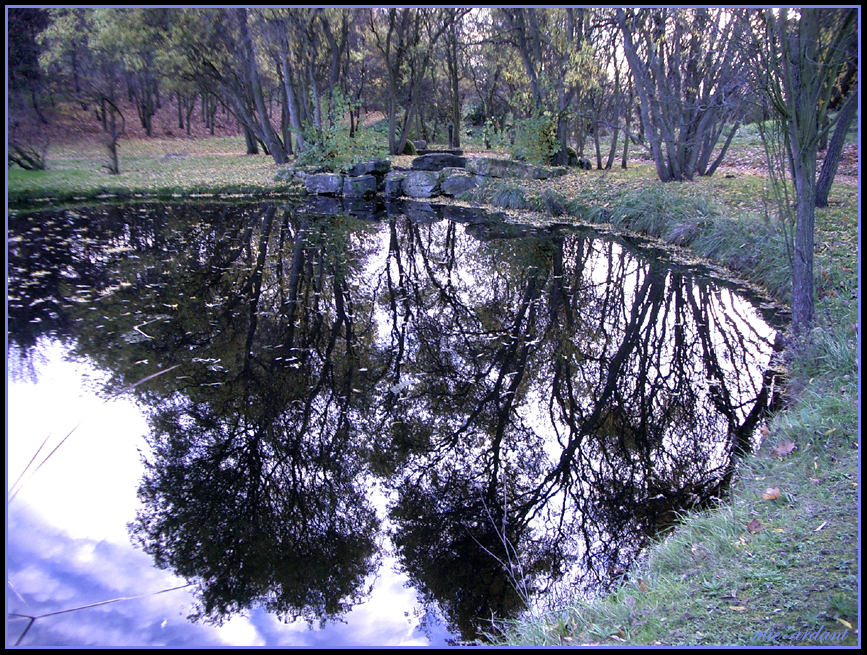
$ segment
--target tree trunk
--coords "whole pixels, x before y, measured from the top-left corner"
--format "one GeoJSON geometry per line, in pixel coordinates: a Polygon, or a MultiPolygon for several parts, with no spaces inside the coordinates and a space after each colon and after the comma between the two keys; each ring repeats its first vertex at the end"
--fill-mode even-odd
{"type": "Polygon", "coordinates": [[[603,166],[602,162],[601,147],[599,135],[599,123],[595,122],[593,130],[594,144],[596,156],[597,164],[597,169],[602,170],[603,166]]]}
{"type": "Polygon", "coordinates": [[[613,166],[613,162],[615,158],[618,141],[619,132],[619,128],[615,127],[612,128],[613,130],[611,145],[605,167],[606,170],[610,170],[613,166]]]}
{"type": "Polygon", "coordinates": [[[302,133],[302,123],[298,101],[294,83],[292,68],[288,57],[288,51],[284,43],[284,49],[282,53],[283,82],[285,95],[289,113],[289,120],[295,139],[297,152],[300,153],[304,151],[305,147],[304,139],[302,133]]]}
{"type": "MultiPolygon", "coordinates": [[[[261,134],[257,134],[267,151],[274,159],[277,164],[284,164],[287,160],[284,146],[274,131],[265,104],[251,37],[248,31],[246,9],[235,9],[239,24],[241,40],[244,50],[245,63],[248,69],[250,84],[256,110],[259,116],[261,134]]],[[[254,125],[248,125],[249,129],[253,129],[254,125]]]]}
{"type": "Polygon", "coordinates": [[[828,146],[820,174],[816,185],[815,206],[820,208],[827,207],[830,190],[838,168],[847,134],[857,112],[857,90],[850,93],[838,115],[835,129],[828,146]]]}
{"type": "Polygon", "coordinates": [[[813,322],[814,313],[813,266],[814,242],[816,151],[814,147],[811,152],[798,153],[795,158],[795,169],[794,177],[796,197],[796,224],[793,266],[793,330],[796,334],[802,332],[813,322]]]}
{"type": "Polygon", "coordinates": [[[736,121],[730,132],[722,149],[716,160],[715,160],[706,173],[699,172],[700,174],[710,176],[716,171],[724,157],[731,143],[736,132],[740,125],[740,121],[736,121]]]}
{"type": "Polygon", "coordinates": [[[191,135],[191,119],[195,106],[196,98],[195,94],[186,99],[185,109],[186,115],[186,133],[188,136],[191,135]]]}
{"type": "Polygon", "coordinates": [[[448,31],[446,42],[448,75],[449,79],[451,95],[451,107],[452,121],[454,128],[453,148],[460,148],[461,116],[461,107],[459,89],[460,73],[457,50],[458,45],[457,22],[454,22],[448,31]]]}
{"type": "Polygon", "coordinates": [[[790,167],[795,188],[796,216],[793,261],[793,306],[792,329],[796,335],[807,333],[814,319],[813,271],[817,149],[824,117],[845,50],[842,46],[857,27],[857,12],[853,9],[803,9],[792,18],[784,8],[777,14],[769,11],[763,14],[767,30],[763,37],[771,48],[768,57],[772,100],[777,110],[785,119],[790,167]]]}
{"type": "Polygon", "coordinates": [[[255,136],[251,130],[246,125],[242,125],[242,130],[244,135],[246,147],[246,155],[256,155],[259,153],[258,148],[258,144],[255,136]]]}

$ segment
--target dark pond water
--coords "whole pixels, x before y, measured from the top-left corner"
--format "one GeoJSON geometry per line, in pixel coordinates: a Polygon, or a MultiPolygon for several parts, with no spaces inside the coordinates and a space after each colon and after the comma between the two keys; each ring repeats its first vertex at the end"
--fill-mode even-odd
{"type": "MultiPolygon", "coordinates": [[[[15,213],[9,218],[9,480],[14,481],[47,435],[52,435],[29,472],[67,435],[71,435],[10,503],[7,608],[30,617],[191,583],[186,589],[35,620],[23,644],[167,645],[242,644],[307,645],[438,644],[478,638],[494,618],[508,618],[556,588],[596,592],[616,582],[642,548],[684,509],[707,503],[726,490],[735,455],[754,446],[754,431],[773,394],[774,330],[738,291],[616,240],[573,228],[519,226],[464,209],[408,204],[389,209],[360,205],[351,216],[321,201],[307,205],[151,204],[15,213]],[[83,426],[50,423],[85,418],[83,426]]],[[[8,633],[15,639],[28,622],[22,618],[8,633]]]]}

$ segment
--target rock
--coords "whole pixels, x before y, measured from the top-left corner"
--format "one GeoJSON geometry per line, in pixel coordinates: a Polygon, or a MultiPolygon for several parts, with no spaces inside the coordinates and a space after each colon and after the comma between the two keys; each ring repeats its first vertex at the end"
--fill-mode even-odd
{"type": "Polygon", "coordinates": [[[546,179],[568,173],[564,167],[550,168],[542,166],[537,166],[512,159],[503,159],[478,157],[467,159],[466,170],[471,173],[488,177],[530,179],[546,179]]]}
{"type": "Polygon", "coordinates": [[[305,187],[308,193],[315,195],[340,195],[343,191],[343,176],[338,174],[330,173],[316,173],[318,174],[307,175],[304,179],[305,187]]]}
{"type": "Polygon", "coordinates": [[[290,181],[294,179],[298,178],[298,171],[296,171],[290,167],[285,167],[278,169],[273,178],[274,181],[290,181]]]}
{"type": "Polygon", "coordinates": [[[374,175],[367,174],[363,175],[344,178],[343,185],[343,195],[349,197],[368,197],[376,194],[377,186],[377,181],[374,175]]]}
{"type": "Polygon", "coordinates": [[[420,150],[427,149],[427,141],[425,140],[414,140],[412,142],[416,150],[420,150]]]}
{"type": "Polygon", "coordinates": [[[441,175],[437,172],[431,171],[418,170],[407,173],[402,182],[401,187],[405,195],[415,198],[427,198],[439,195],[441,175]]]}
{"type": "Polygon", "coordinates": [[[478,157],[467,160],[466,170],[471,173],[488,177],[508,178],[534,179],[534,171],[535,167],[519,161],[493,158],[478,157]]]}
{"type": "Polygon", "coordinates": [[[403,195],[402,185],[403,181],[406,176],[406,173],[394,171],[390,171],[384,178],[384,187],[383,191],[386,198],[395,198],[403,195]]]}
{"type": "Polygon", "coordinates": [[[377,176],[383,176],[391,170],[391,162],[385,159],[376,159],[365,162],[359,162],[352,166],[346,173],[349,176],[354,177],[371,174],[377,176]]]}
{"type": "Polygon", "coordinates": [[[441,191],[443,195],[456,196],[480,185],[481,178],[477,176],[467,174],[463,171],[459,174],[454,174],[445,179],[441,184],[441,191]]]}
{"type": "Polygon", "coordinates": [[[466,158],[446,153],[432,153],[420,156],[413,160],[412,165],[413,169],[419,171],[440,171],[447,167],[453,167],[464,168],[467,162],[466,158]]]}

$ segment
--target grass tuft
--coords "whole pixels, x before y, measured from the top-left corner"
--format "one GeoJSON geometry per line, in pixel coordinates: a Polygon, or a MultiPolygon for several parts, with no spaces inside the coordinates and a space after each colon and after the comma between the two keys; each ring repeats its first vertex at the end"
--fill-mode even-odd
{"type": "Polygon", "coordinates": [[[490,203],[495,206],[505,209],[517,210],[528,209],[533,206],[528,200],[526,196],[525,191],[522,187],[514,185],[504,185],[494,192],[490,199],[490,203]]]}

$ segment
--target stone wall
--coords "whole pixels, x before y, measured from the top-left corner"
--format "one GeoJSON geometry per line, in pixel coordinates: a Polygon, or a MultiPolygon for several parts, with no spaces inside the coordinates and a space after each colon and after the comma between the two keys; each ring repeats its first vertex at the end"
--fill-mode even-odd
{"type": "Polygon", "coordinates": [[[564,175],[569,171],[564,167],[542,167],[514,160],[480,157],[467,158],[455,152],[431,152],[413,159],[412,170],[392,170],[389,160],[379,159],[357,163],[344,174],[308,169],[286,168],[277,173],[279,179],[289,179],[294,177],[302,181],[308,194],[353,197],[369,197],[381,191],[388,198],[406,197],[415,198],[429,198],[441,195],[456,196],[478,186],[488,178],[509,179],[544,179],[564,175]]]}

